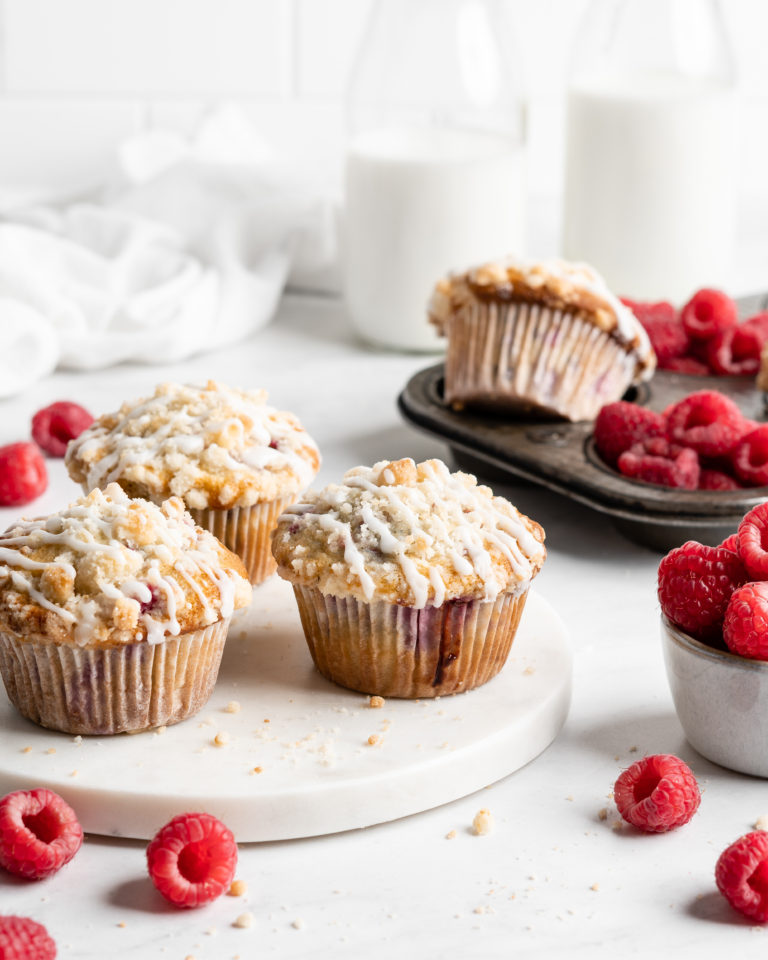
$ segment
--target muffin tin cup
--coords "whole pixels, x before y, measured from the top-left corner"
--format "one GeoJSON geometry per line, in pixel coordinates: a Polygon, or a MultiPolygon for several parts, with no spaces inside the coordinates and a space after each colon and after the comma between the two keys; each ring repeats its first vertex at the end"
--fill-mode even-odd
{"type": "Polygon", "coordinates": [[[323,676],[339,685],[367,694],[408,699],[429,698],[462,692],[485,684],[501,670],[509,654],[526,600],[527,590],[519,594],[503,593],[494,601],[447,601],[439,607],[429,606],[422,609],[379,601],[366,603],[350,597],[344,598],[324,595],[319,589],[293,585],[307,642],[316,667],[323,676]]]}
{"type": "Polygon", "coordinates": [[[25,639],[7,632],[0,633],[0,670],[9,699],[23,716],[46,728],[72,734],[99,735],[138,731],[179,722],[195,714],[204,706],[213,692],[231,617],[200,629],[168,638],[157,644],[140,642],[111,647],[85,647],[25,639]]]}
{"type": "Polygon", "coordinates": [[[612,336],[578,315],[532,304],[490,301],[472,304],[451,319],[447,328],[448,345],[445,362],[445,399],[453,407],[490,405],[495,409],[531,411],[562,417],[575,421],[594,418],[604,404],[620,398],[633,381],[636,365],[635,357],[612,336]]]}
{"type": "Polygon", "coordinates": [[[250,582],[254,585],[261,583],[275,572],[277,566],[271,552],[271,535],[282,512],[295,501],[297,497],[285,497],[276,500],[258,503],[248,507],[235,507],[228,509],[188,509],[197,525],[209,531],[229,549],[241,558],[245,566],[250,582]]]}

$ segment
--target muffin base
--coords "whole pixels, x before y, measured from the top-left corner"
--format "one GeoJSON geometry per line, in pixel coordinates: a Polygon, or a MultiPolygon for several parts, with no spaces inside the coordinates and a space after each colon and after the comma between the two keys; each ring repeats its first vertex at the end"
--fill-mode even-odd
{"type": "Polygon", "coordinates": [[[192,716],[204,706],[213,692],[231,617],[198,630],[168,638],[157,644],[142,642],[112,647],[92,648],[23,639],[11,633],[0,633],[0,670],[9,699],[23,716],[44,727],[72,734],[100,735],[139,731],[162,725],[171,725],[192,716]]]}
{"type": "Polygon", "coordinates": [[[297,497],[285,497],[277,500],[258,503],[248,507],[236,507],[228,509],[188,509],[196,524],[210,532],[228,548],[243,560],[250,582],[254,585],[261,583],[276,571],[277,565],[271,553],[271,534],[281,513],[295,501],[297,497]]]}
{"type": "Polygon", "coordinates": [[[445,400],[455,406],[471,405],[497,409],[532,411],[575,421],[593,419],[603,405],[620,399],[635,378],[636,360],[614,337],[577,315],[532,304],[492,302],[477,302],[451,318],[446,329],[448,340],[445,367],[445,400]]]}
{"type": "Polygon", "coordinates": [[[465,691],[486,683],[500,671],[508,657],[526,600],[527,590],[519,595],[502,594],[494,601],[447,601],[441,606],[420,609],[378,601],[369,604],[357,600],[324,595],[317,589],[293,585],[303,628],[313,661],[321,674],[339,685],[367,694],[408,699],[436,697],[465,691]]]}

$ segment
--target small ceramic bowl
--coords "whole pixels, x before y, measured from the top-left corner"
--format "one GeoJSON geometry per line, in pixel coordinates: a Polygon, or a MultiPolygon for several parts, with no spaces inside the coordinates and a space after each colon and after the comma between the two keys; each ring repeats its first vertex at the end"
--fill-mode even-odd
{"type": "Polygon", "coordinates": [[[687,739],[696,750],[708,759],[726,768],[753,775],[768,778],[768,662],[744,658],[699,642],[680,630],[662,615],[662,639],[666,669],[675,707],[687,739]]]}

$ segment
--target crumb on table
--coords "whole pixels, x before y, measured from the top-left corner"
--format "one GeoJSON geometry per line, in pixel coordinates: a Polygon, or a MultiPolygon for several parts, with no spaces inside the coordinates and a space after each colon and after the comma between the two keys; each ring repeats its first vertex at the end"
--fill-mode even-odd
{"type": "Polygon", "coordinates": [[[234,879],[231,884],[228,891],[229,896],[237,897],[244,896],[247,892],[247,883],[241,879],[234,879]]]}
{"type": "Polygon", "coordinates": [[[494,827],[494,823],[493,818],[490,812],[487,808],[481,808],[475,815],[472,822],[473,831],[475,835],[482,836],[490,834],[494,827]]]}
{"type": "Polygon", "coordinates": [[[385,700],[382,696],[374,695],[369,698],[369,704],[370,708],[374,709],[378,709],[382,708],[385,704],[385,700]]]}

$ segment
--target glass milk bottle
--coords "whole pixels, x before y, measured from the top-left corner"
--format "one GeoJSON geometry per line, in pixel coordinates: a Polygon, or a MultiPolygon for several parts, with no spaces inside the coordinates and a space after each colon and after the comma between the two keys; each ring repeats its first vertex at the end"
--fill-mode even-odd
{"type": "Polygon", "coordinates": [[[699,287],[728,285],[735,202],[735,87],[731,54],[717,0],[592,0],[576,40],[569,90],[563,245],[565,258],[586,261],[599,270],[616,293],[638,299],[686,300],[699,287]]]}
{"type": "Polygon", "coordinates": [[[514,53],[507,48],[500,6],[495,0],[376,0],[347,93],[350,137],[346,168],[346,205],[344,239],[344,292],[349,317],[360,334],[370,342],[385,347],[419,351],[440,350],[440,341],[426,319],[426,306],[435,282],[450,270],[461,270],[489,259],[523,252],[525,218],[524,115],[514,53]]]}

